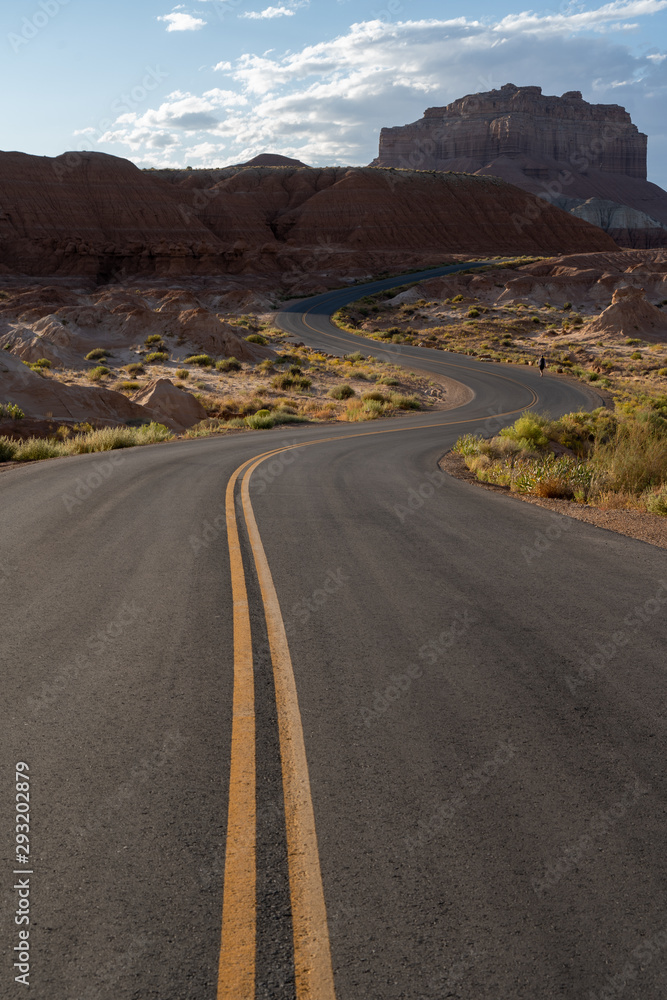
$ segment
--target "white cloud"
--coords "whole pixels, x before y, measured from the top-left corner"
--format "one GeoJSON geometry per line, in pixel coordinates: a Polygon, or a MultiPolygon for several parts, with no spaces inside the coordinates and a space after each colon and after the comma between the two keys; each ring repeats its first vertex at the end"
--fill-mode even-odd
{"type": "Polygon", "coordinates": [[[295,10],[283,6],[277,7],[270,6],[261,11],[251,11],[243,13],[239,16],[246,19],[271,19],[286,16],[294,16],[295,10]]]}
{"type": "MultiPolygon", "coordinates": [[[[200,95],[175,91],[159,106],[128,122],[117,119],[104,142],[120,144],[151,160],[145,136],[155,133],[179,136],[180,146],[169,148],[169,156],[185,164],[199,156],[203,166],[238,161],[267,149],[317,164],[368,162],[377,154],[379,128],[417,120],[428,105],[444,105],[468,93],[492,90],[510,81],[518,85],[538,85],[551,95],[578,89],[591,101],[620,103],[627,107],[640,129],[657,136],[665,133],[664,108],[667,91],[667,63],[659,52],[639,56],[612,27],[667,9],[667,0],[618,0],[591,10],[538,15],[528,12],[486,22],[461,17],[389,23],[377,20],[354,24],[341,36],[287,53],[248,53],[233,62],[219,62],[215,68],[225,74],[229,89],[211,89],[200,95]]],[[[667,178],[653,177],[662,184],[667,178]]]]}
{"type": "Polygon", "coordinates": [[[156,20],[168,23],[167,32],[180,31],[187,31],[198,30],[208,23],[200,18],[194,17],[190,14],[178,12],[173,12],[166,15],[158,16],[156,20]]]}

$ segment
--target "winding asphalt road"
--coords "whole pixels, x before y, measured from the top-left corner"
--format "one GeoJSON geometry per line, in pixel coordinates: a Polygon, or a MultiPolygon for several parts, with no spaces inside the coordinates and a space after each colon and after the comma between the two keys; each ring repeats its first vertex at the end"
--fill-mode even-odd
{"type": "MultiPolygon", "coordinates": [[[[402,345],[391,360],[461,379],[475,394],[461,409],[359,425],[292,427],[40,463],[1,474],[2,728],[2,998],[25,994],[12,965],[18,938],[14,806],[16,761],[30,766],[30,995],[41,1000],[252,1000],[399,1000],[663,997],[667,994],[665,675],[667,572],[663,550],[450,479],[438,471],[437,460],[464,430],[491,433],[530,404],[557,413],[597,402],[585,387],[525,370],[402,345]]],[[[328,312],[362,293],[359,288],[329,293],[282,313],[281,323],[302,340],[334,353],[365,348],[363,341],[330,327],[328,312]]]]}

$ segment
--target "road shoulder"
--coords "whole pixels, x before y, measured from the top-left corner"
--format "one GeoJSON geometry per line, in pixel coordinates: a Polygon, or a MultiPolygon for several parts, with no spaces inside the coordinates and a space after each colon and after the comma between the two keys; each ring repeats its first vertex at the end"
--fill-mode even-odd
{"type": "Polygon", "coordinates": [[[466,466],[462,456],[450,451],[440,460],[439,465],[442,470],[452,476],[486,490],[499,493],[516,500],[543,507],[555,513],[562,514],[626,536],[634,538],[655,546],[667,549],[667,518],[646,512],[622,509],[616,510],[606,510],[562,499],[542,498],[514,493],[508,487],[480,482],[466,466]]]}

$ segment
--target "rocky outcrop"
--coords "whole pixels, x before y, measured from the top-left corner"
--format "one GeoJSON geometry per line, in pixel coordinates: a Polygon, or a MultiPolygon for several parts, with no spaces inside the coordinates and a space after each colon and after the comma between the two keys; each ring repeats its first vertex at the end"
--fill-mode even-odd
{"type": "Polygon", "coordinates": [[[157,422],[163,423],[172,430],[181,431],[205,419],[207,415],[205,410],[201,403],[190,393],[181,389],[173,384],[169,378],[155,378],[149,382],[138,392],[131,397],[132,402],[139,404],[150,412],[153,419],[157,422]]]}
{"type": "Polygon", "coordinates": [[[393,302],[413,302],[423,299],[436,301],[450,299],[459,294],[466,300],[482,302],[492,306],[505,306],[519,304],[526,306],[552,304],[562,308],[568,301],[573,309],[585,315],[605,309],[613,303],[617,290],[632,287],[640,287],[652,318],[664,316],[667,322],[667,309],[663,312],[660,307],[667,304],[667,251],[626,250],[613,253],[583,254],[553,258],[513,269],[497,269],[450,275],[428,280],[396,297],[393,302]]]}
{"type": "Polygon", "coordinates": [[[619,105],[592,105],[583,100],[580,91],[567,92],[560,97],[544,96],[539,87],[518,87],[508,83],[499,90],[470,95],[448,105],[427,109],[422,120],[405,126],[381,129],[379,154],[373,165],[436,170],[461,170],[498,176],[555,204],[574,199],[579,203],[600,200],[637,211],[634,227],[604,226],[611,235],[622,235],[633,245],[662,245],[661,224],[667,224],[667,193],[646,180],[647,137],[634,126],[628,113],[619,105]]]}
{"type": "Polygon", "coordinates": [[[47,419],[65,423],[86,422],[103,425],[118,425],[134,421],[150,422],[153,418],[150,412],[120,393],[108,389],[65,384],[53,378],[38,374],[17,358],[7,352],[0,352],[0,400],[18,404],[28,418],[40,420],[47,419]]]}
{"type": "Polygon", "coordinates": [[[638,338],[646,341],[661,342],[667,341],[667,315],[647,301],[644,289],[636,286],[623,286],[614,291],[611,304],[602,313],[583,328],[582,333],[586,335],[598,335],[607,339],[621,337],[629,337],[638,338]]]}
{"type": "Polygon", "coordinates": [[[171,278],[183,275],[249,274],[272,275],[290,287],[307,276],[336,285],[342,276],[359,277],[379,270],[435,264],[451,253],[566,252],[607,249],[613,244],[595,228],[548,205],[529,205],[525,193],[494,177],[339,167],[321,169],[289,166],[234,167],[216,171],[141,171],[126,160],[98,153],[75,153],[53,159],[17,153],[1,153],[0,271],[36,276],[83,275],[95,282],[120,282],[135,274],[171,278]]]}

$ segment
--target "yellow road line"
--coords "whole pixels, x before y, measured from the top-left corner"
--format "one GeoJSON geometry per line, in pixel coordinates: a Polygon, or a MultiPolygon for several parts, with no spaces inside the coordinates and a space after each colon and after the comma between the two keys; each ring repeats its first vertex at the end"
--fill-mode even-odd
{"type": "Polygon", "coordinates": [[[268,637],[273,666],[282,766],[290,887],[292,910],[296,991],[298,1000],[335,1000],[335,995],[328,928],[306,754],[295,679],[282,616],[274,584],[249,497],[249,480],[255,468],[266,459],[260,458],[246,471],[242,484],[243,508],[256,567],[265,610],[268,637]]]}
{"type": "Polygon", "coordinates": [[[234,504],[234,488],[242,466],[230,478],[226,492],[226,521],[232,583],[234,666],[232,734],[222,927],[217,1000],[255,1000],[256,912],[256,782],[254,685],[251,631],[246,584],[234,504]]]}
{"type": "MultiPolygon", "coordinates": [[[[242,470],[247,469],[242,482],[242,501],[263,600],[274,672],[283,776],[298,1000],[335,1000],[329,938],[305,748],[295,680],[280,607],[249,496],[250,477],[260,463],[279,452],[341,440],[477,422],[480,418],[473,418],[344,434],[276,447],[243,462],[231,476],[226,488],[226,517],[233,603],[234,669],[230,778],[221,942],[217,1000],[254,1000],[256,949],[256,787],[254,684],[251,628],[246,584],[234,500],[235,487],[242,470]]],[[[519,409],[496,415],[507,417],[519,409]]]]}

